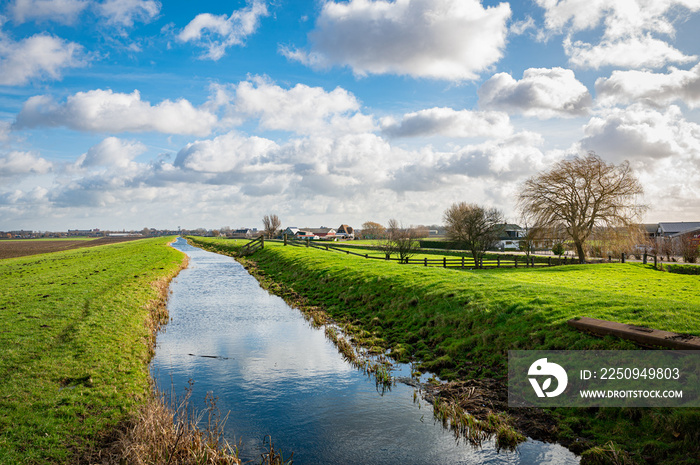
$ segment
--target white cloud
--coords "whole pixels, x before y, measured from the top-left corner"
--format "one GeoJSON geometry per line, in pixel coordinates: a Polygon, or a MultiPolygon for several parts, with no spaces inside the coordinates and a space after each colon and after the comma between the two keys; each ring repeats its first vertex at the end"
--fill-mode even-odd
{"type": "Polygon", "coordinates": [[[464,138],[477,137],[497,137],[509,135],[513,130],[508,115],[502,112],[490,111],[478,111],[462,110],[458,111],[450,108],[439,108],[438,107],[405,114],[399,122],[390,117],[381,120],[382,131],[390,137],[409,137],[439,135],[464,138]]]}
{"type": "Polygon", "coordinates": [[[396,74],[456,81],[476,79],[479,73],[487,69],[502,57],[508,31],[506,23],[511,14],[509,4],[502,3],[495,7],[483,8],[479,0],[398,0],[391,2],[383,0],[352,0],[346,3],[325,2],[313,31],[308,35],[312,45],[310,51],[282,48],[281,52],[289,58],[298,60],[303,63],[322,67],[336,65],[349,66],[356,75],[379,74],[396,74]]]}
{"type": "Polygon", "coordinates": [[[124,140],[114,137],[109,137],[92,147],[84,154],[78,158],[77,165],[84,168],[97,166],[125,168],[130,164],[133,159],[147,150],[146,146],[142,143],[138,141],[130,141],[124,140]]]}
{"type": "Polygon", "coordinates": [[[262,78],[257,78],[251,81],[244,81],[235,86],[235,96],[230,110],[240,118],[258,118],[261,129],[292,131],[301,134],[340,134],[365,132],[374,130],[374,124],[370,116],[363,115],[360,111],[360,103],[353,94],[339,87],[329,92],[320,87],[310,87],[299,83],[291,89],[285,89],[262,78]]]}
{"type": "Polygon", "coordinates": [[[535,21],[531,16],[527,16],[526,19],[512,23],[509,29],[510,34],[517,35],[521,35],[531,29],[536,29],[535,21]]]}
{"type": "Polygon", "coordinates": [[[700,125],[686,120],[678,107],[672,105],[660,111],[638,103],[625,108],[610,108],[603,111],[600,116],[594,117],[584,128],[585,137],[573,148],[581,151],[594,150],[606,160],[617,163],[628,159],[645,189],[645,201],[651,207],[647,215],[648,221],[660,221],[686,218],[700,214],[700,209],[695,207],[700,191],[700,125]]]}
{"type": "Polygon", "coordinates": [[[675,33],[672,16],[677,17],[686,12],[694,12],[700,10],[700,0],[593,0],[589,1],[571,0],[537,0],[538,5],[545,9],[545,27],[549,30],[558,33],[567,32],[564,47],[572,65],[597,69],[604,66],[641,67],[661,67],[668,63],[684,63],[692,60],[696,57],[686,55],[658,37],[659,35],[673,38],[675,33]],[[596,44],[581,41],[572,41],[572,36],[577,32],[596,29],[602,22],[603,32],[600,41],[596,44]]]}
{"type": "Polygon", "coordinates": [[[83,47],[77,43],[65,41],[57,37],[46,34],[37,34],[15,42],[0,31],[0,85],[24,85],[34,79],[60,79],[62,70],[68,68],[85,66],[83,47]]]}
{"type": "Polygon", "coordinates": [[[595,151],[605,158],[618,162],[625,159],[635,160],[640,164],[653,164],[658,160],[671,157],[678,159],[694,159],[696,164],[700,162],[700,125],[686,120],[678,106],[672,105],[661,112],[641,104],[634,104],[624,109],[612,108],[604,111],[602,115],[592,118],[584,128],[585,137],[580,142],[581,149],[595,151]]]}
{"type": "MultiPolygon", "coordinates": [[[[228,133],[210,140],[198,141],[188,144],[177,155],[174,165],[189,170],[207,173],[221,173],[235,171],[239,174],[248,171],[252,165],[264,164],[266,159],[277,146],[273,141],[255,136],[251,137],[244,137],[234,133],[228,133]]],[[[282,166],[275,169],[283,170],[282,166]]]]}
{"type": "Polygon", "coordinates": [[[579,116],[587,113],[591,103],[591,97],[586,87],[576,79],[573,71],[561,68],[544,69],[536,68],[531,68],[524,71],[522,80],[517,81],[506,73],[498,73],[485,82],[478,91],[480,107],[522,113],[528,116],[533,116],[543,119],[558,117],[568,117],[579,116]]]}
{"type": "Polygon", "coordinates": [[[49,21],[53,21],[65,24],[73,24],[77,19],[81,12],[88,6],[89,2],[85,0],[16,0],[10,5],[9,10],[12,15],[15,22],[19,24],[28,21],[35,21],[40,22],[49,21]]]}
{"type": "Polygon", "coordinates": [[[50,162],[34,154],[28,152],[12,151],[0,157],[0,176],[8,176],[32,174],[44,174],[52,170],[53,164],[50,162]]]}
{"type": "Polygon", "coordinates": [[[241,45],[247,37],[255,32],[259,26],[261,17],[265,17],[269,14],[265,3],[258,0],[254,0],[250,5],[234,12],[229,16],[223,15],[218,16],[207,13],[198,14],[176,37],[183,42],[193,42],[207,50],[203,57],[215,60],[221,59],[228,48],[235,45],[241,45]]]}
{"type": "Polygon", "coordinates": [[[615,70],[609,78],[597,78],[595,85],[598,103],[604,105],[626,104],[638,101],[642,101],[654,105],[661,106],[676,101],[681,101],[691,108],[700,108],[700,63],[688,71],[672,68],[669,73],[663,74],[637,70],[623,71],[615,70]]]}
{"type": "Polygon", "coordinates": [[[141,99],[140,93],[136,90],[130,94],[115,93],[110,90],[98,89],[86,92],[80,92],[68,97],[64,103],[58,104],[50,96],[42,95],[32,97],[26,101],[17,117],[15,128],[52,127],[64,127],[81,131],[106,132],[141,132],[152,131],[175,134],[208,135],[217,121],[217,117],[208,111],[195,108],[189,101],[182,99],[175,101],[165,100],[154,106],[141,99]]]}
{"type": "Polygon", "coordinates": [[[490,140],[479,144],[463,146],[451,152],[439,152],[426,148],[415,154],[409,162],[402,163],[390,172],[390,180],[387,184],[391,189],[400,192],[410,191],[444,193],[458,185],[474,186],[474,180],[478,179],[480,184],[495,179],[506,184],[527,176],[545,167],[551,161],[551,157],[543,153],[539,148],[543,143],[543,138],[538,134],[530,132],[521,132],[511,136],[490,140]]]}
{"type": "Polygon", "coordinates": [[[634,37],[613,41],[604,40],[599,45],[593,45],[579,41],[572,43],[568,37],[564,43],[564,48],[572,65],[577,67],[597,69],[606,66],[615,66],[628,68],[645,67],[659,68],[669,63],[686,63],[696,60],[698,56],[689,56],[684,54],[664,41],[646,35],[642,37],[634,37]]]}
{"type": "Polygon", "coordinates": [[[96,6],[99,15],[106,19],[107,24],[111,24],[126,27],[132,27],[136,21],[147,23],[154,19],[159,14],[161,7],[161,2],[154,0],[105,0],[96,6]]]}

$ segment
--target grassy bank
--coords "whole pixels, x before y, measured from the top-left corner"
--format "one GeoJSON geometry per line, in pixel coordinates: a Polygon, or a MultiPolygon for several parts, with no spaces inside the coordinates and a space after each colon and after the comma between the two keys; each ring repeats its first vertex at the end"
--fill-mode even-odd
{"type": "MultiPolygon", "coordinates": [[[[635,349],[631,343],[612,338],[600,339],[577,332],[566,325],[567,319],[584,316],[654,327],[671,331],[700,335],[700,300],[697,277],[660,272],[640,264],[580,265],[554,268],[463,271],[401,265],[311,249],[270,244],[250,258],[255,262],[258,277],[266,287],[281,294],[297,293],[312,305],[322,305],[331,316],[356,335],[356,342],[387,350],[399,361],[419,360],[424,370],[434,371],[445,379],[492,378],[505,382],[508,349],[635,349]]],[[[612,460],[615,455],[640,463],[655,461],[662,463],[697,463],[700,458],[700,414],[697,409],[558,409],[551,411],[558,424],[557,435],[562,442],[578,446],[578,451],[588,448],[585,460],[595,464],[594,459],[612,460]]],[[[221,252],[232,252],[238,245],[227,240],[195,238],[195,240],[221,252]]]]}
{"type": "Polygon", "coordinates": [[[179,271],[184,259],[183,254],[167,246],[168,238],[157,238],[69,251],[0,260],[0,453],[0,463],[77,463],[112,439],[117,426],[132,418],[151,395],[147,365],[152,354],[154,326],[162,309],[168,282],[179,271]]]}

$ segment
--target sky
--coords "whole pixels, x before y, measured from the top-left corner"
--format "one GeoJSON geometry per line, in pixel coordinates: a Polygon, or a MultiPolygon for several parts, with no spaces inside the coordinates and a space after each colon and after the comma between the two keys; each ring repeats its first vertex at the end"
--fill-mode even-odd
{"type": "Polygon", "coordinates": [[[0,230],[64,231],[68,229],[103,229],[261,227],[264,214],[278,214],[284,227],[359,226],[368,220],[385,224],[392,217],[405,225],[442,224],[444,211],[453,203],[463,201],[500,209],[509,222],[519,222],[516,200],[522,182],[562,160],[593,151],[610,164],[628,161],[645,188],[646,221],[700,221],[700,0],[536,0],[519,2],[464,0],[231,0],[8,0],[0,1],[0,230]]]}

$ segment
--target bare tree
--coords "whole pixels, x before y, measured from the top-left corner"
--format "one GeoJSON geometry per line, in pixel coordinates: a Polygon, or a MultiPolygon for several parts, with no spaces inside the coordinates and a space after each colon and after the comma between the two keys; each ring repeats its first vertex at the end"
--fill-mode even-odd
{"type": "Polygon", "coordinates": [[[519,195],[518,205],[524,216],[537,226],[561,225],[572,242],[577,252],[580,264],[585,262],[585,244],[596,226],[612,227],[629,226],[642,214],[646,207],[636,201],[643,193],[642,185],[633,174],[628,162],[624,162],[619,165],[608,164],[592,152],[585,157],[578,157],[561,161],[548,170],[528,179],[524,184],[519,195]]]}
{"type": "Polygon", "coordinates": [[[385,237],[386,233],[386,228],[380,224],[372,221],[368,221],[362,224],[362,237],[366,239],[380,239],[385,237]]]}
{"type": "Polygon", "coordinates": [[[495,246],[498,240],[499,227],[503,222],[503,214],[496,208],[487,209],[475,204],[469,204],[465,202],[455,203],[444,212],[444,220],[448,239],[456,242],[471,252],[475,263],[479,263],[485,251],[495,246]]]}
{"type": "Polygon", "coordinates": [[[272,238],[276,234],[279,229],[281,225],[281,221],[277,215],[273,214],[274,215],[265,215],[263,218],[263,227],[265,234],[268,238],[272,238]]]}
{"type": "Polygon", "coordinates": [[[416,230],[412,228],[404,228],[396,219],[390,219],[386,231],[387,237],[382,247],[388,256],[394,254],[398,254],[400,263],[407,263],[409,258],[415,254],[419,245],[418,238],[418,234],[416,230]]]}
{"type": "Polygon", "coordinates": [[[700,245],[698,245],[697,239],[692,233],[688,233],[679,237],[679,251],[682,256],[685,263],[696,263],[700,255],[700,245]]]}
{"type": "Polygon", "coordinates": [[[519,243],[518,247],[520,251],[524,252],[527,258],[529,259],[530,255],[534,253],[536,248],[537,242],[540,237],[540,230],[525,223],[524,229],[524,233],[519,239],[519,243]]]}

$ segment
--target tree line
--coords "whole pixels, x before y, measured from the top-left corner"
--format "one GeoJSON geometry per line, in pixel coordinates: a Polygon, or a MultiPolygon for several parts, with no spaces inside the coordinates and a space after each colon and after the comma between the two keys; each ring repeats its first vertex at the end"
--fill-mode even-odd
{"type": "MultiPolygon", "coordinates": [[[[627,161],[616,165],[605,161],[592,151],[585,155],[565,159],[524,181],[520,187],[516,204],[524,227],[523,236],[514,239],[519,240],[521,249],[528,255],[543,244],[557,255],[563,255],[566,244],[573,247],[580,263],[585,263],[588,253],[592,252],[599,256],[618,253],[620,248],[628,250],[647,241],[646,233],[640,229],[641,218],[648,207],[640,202],[644,193],[643,187],[627,161]]],[[[454,203],[444,211],[443,218],[447,238],[459,247],[470,252],[475,262],[483,258],[486,251],[495,247],[504,231],[504,216],[501,210],[463,201],[454,203]]],[[[364,238],[382,239],[382,247],[388,255],[398,255],[403,262],[416,253],[419,238],[429,236],[427,227],[405,227],[395,219],[390,219],[386,228],[378,223],[369,221],[362,224],[362,234],[364,238]]],[[[698,256],[698,247],[687,245],[692,243],[673,244],[663,240],[658,244],[649,245],[649,251],[670,255],[671,246],[680,251],[686,261],[695,262],[698,256]]],[[[272,235],[281,223],[276,215],[266,215],[263,221],[266,233],[272,235]]]]}

